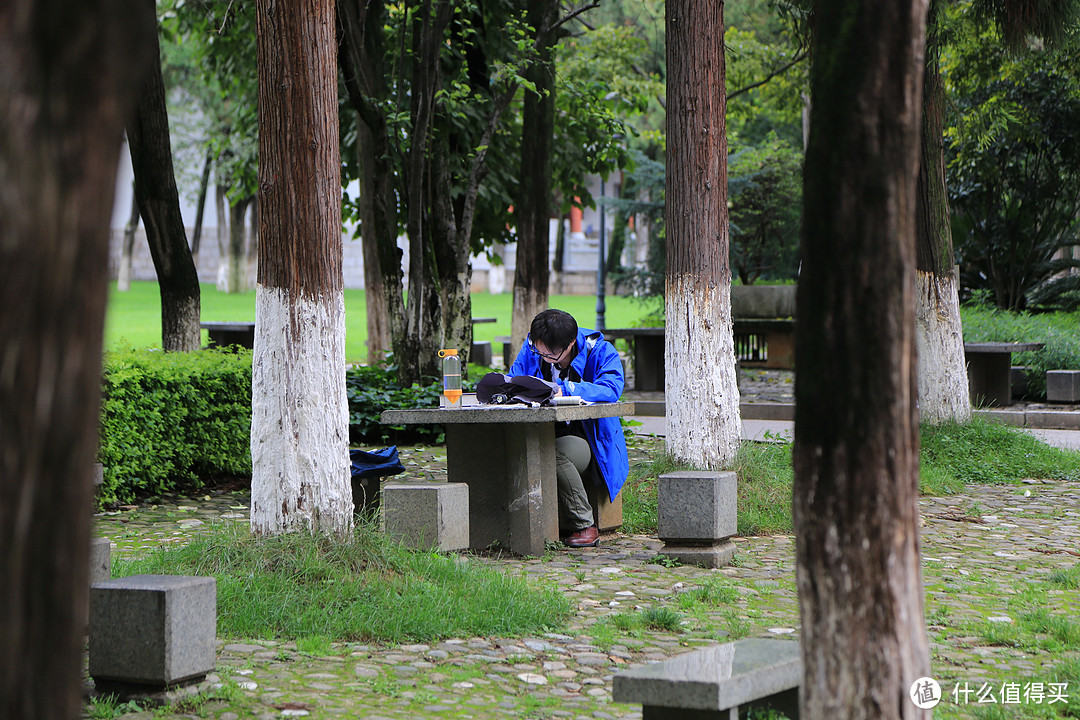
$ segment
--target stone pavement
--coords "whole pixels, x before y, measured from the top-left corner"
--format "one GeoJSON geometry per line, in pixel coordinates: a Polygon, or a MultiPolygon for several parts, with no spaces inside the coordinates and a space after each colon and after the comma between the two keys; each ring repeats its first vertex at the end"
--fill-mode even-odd
{"type": "MultiPolygon", "coordinates": [[[[631,664],[663,659],[694,647],[740,637],[797,637],[799,629],[792,536],[738,537],[735,564],[719,570],[667,565],[657,554],[662,543],[654,536],[613,534],[596,549],[550,551],[540,558],[475,557],[475,561],[561,589],[576,607],[568,626],[549,634],[518,638],[450,638],[438,643],[393,645],[335,643],[327,656],[316,657],[298,651],[294,642],[220,637],[217,670],[204,685],[226,685],[226,697],[170,711],[138,712],[124,718],[274,719],[283,717],[396,719],[431,718],[641,718],[641,707],[612,703],[612,674],[631,664]],[[620,630],[619,617],[650,607],[668,607],[684,615],[680,632],[649,629],[620,630]],[[731,590],[719,604],[688,603],[686,592],[718,578],[731,590]]],[[[1080,482],[1032,483],[1018,486],[972,486],[959,495],[920,499],[927,613],[933,656],[933,674],[947,691],[959,683],[1050,682],[1057,664],[1077,660],[1077,647],[1045,641],[1010,643],[1000,631],[1019,627],[1026,613],[1039,609],[1065,622],[1080,616],[1080,590],[1050,584],[1051,572],[1075,567],[1080,559],[1080,482]]],[[[139,555],[164,544],[181,543],[213,522],[247,522],[248,495],[239,493],[211,493],[198,499],[170,499],[157,505],[125,508],[96,517],[96,532],[113,540],[115,555],[139,555]]],[[[401,455],[412,477],[446,477],[443,448],[401,447],[401,455]]],[[[938,706],[937,717],[972,717],[976,707],[949,701],[938,706]]],[[[635,443],[635,454],[659,451],[660,440],[641,437],[635,443]]],[[[1009,717],[1030,716],[1013,707],[1009,717]]]]}

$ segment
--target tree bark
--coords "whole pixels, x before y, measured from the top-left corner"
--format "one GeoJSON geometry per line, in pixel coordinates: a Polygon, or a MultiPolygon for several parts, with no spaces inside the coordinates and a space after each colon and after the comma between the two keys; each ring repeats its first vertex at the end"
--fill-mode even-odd
{"type": "MultiPolygon", "coordinates": [[[[174,174],[168,121],[160,62],[155,62],[147,67],[135,112],[128,123],[127,131],[135,182],[135,190],[158,280],[161,303],[162,343],[165,352],[188,352],[200,349],[200,289],[197,273],[187,241],[174,174]]],[[[134,11],[148,13],[156,20],[156,6],[153,0],[144,0],[134,11]]],[[[153,47],[158,48],[156,33],[153,47]]]]}
{"type": "Polygon", "coordinates": [[[816,718],[929,718],[908,696],[913,682],[929,673],[929,653],[924,621],[917,521],[918,449],[914,323],[914,283],[916,194],[926,1],[890,0],[869,4],[855,0],[819,0],[815,5],[817,36],[811,83],[813,110],[804,173],[803,263],[798,288],[796,410],[793,513],[797,540],[797,573],[804,677],[800,692],[802,716],[816,718]]]}
{"type": "MultiPolygon", "coordinates": [[[[932,32],[927,41],[927,59],[924,79],[921,154],[918,177],[916,240],[916,336],[918,367],[918,404],[921,421],[937,424],[948,421],[964,422],[972,417],[962,333],[946,183],[943,138],[943,121],[945,93],[940,73],[938,40],[932,32]]],[[[935,13],[936,0],[931,6],[931,18],[935,13]]]]}
{"type": "Polygon", "coordinates": [[[0,4],[0,174],[0,422],[0,664],[0,716],[8,720],[66,720],[80,716],[93,487],[92,466],[97,451],[103,326],[106,301],[109,227],[124,121],[143,69],[158,58],[148,52],[153,26],[118,0],[91,0],[74,4],[57,0],[11,0],[0,4]]]}
{"type": "Polygon", "coordinates": [[[669,0],[667,4],[667,200],[665,212],[667,232],[666,317],[665,349],[667,416],[667,451],[680,460],[700,468],[717,469],[729,465],[739,448],[741,432],[730,301],[731,274],[728,264],[728,216],[727,205],[723,35],[723,3],[718,0],[669,0]]]}
{"type": "Polygon", "coordinates": [[[205,206],[208,190],[210,176],[213,163],[213,151],[208,149],[204,162],[204,166],[201,176],[197,204],[197,210],[191,245],[191,253],[196,264],[200,250],[205,206]]]}
{"type": "Polygon", "coordinates": [[[351,533],[353,511],[348,459],[348,413],[345,390],[345,326],[342,263],[341,198],[334,2],[326,0],[297,4],[258,0],[256,7],[259,87],[259,182],[260,230],[252,409],[252,530],[262,536],[300,530],[343,537],[351,533]]]}
{"type": "Polygon", "coordinates": [[[534,84],[536,91],[525,90],[522,113],[521,152],[518,201],[515,208],[517,236],[516,263],[513,291],[511,334],[513,347],[521,347],[534,316],[548,307],[550,272],[549,254],[551,203],[551,160],[554,130],[555,88],[552,52],[555,36],[550,29],[558,14],[558,3],[551,0],[528,0],[526,22],[532,27],[537,43],[538,58],[525,71],[525,78],[534,84]]]}
{"type": "Polygon", "coordinates": [[[130,291],[134,242],[139,220],[139,210],[133,187],[131,212],[128,221],[125,226],[121,246],[121,251],[118,268],[117,290],[125,292],[130,291]]]}

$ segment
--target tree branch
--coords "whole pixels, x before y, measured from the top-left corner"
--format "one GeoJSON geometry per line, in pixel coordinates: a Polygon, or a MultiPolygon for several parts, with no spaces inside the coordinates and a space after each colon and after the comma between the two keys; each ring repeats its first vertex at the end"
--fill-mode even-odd
{"type": "Polygon", "coordinates": [[[806,58],[809,53],[804,50],[797,55],[788,63],[770,72],[765,78],[758,82],[753,83],[730,93],[726,96],[726,100],[730,101],[731,99],[763,85],[770,81],[773,78],[783,73],[806,58]]]}

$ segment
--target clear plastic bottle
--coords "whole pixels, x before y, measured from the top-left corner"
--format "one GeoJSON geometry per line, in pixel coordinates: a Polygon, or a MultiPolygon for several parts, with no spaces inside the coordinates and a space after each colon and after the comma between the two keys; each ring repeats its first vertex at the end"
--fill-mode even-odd
{"type": "Polygon", "coordinates": [[[439,351],[439,356],[442,360],[443,388],[442,394],[445,401],[443,406],[452,409],[458,409],[462,407],[461,399],[462,393],[460,360],[456,349],[444,349],[439,351]]]}

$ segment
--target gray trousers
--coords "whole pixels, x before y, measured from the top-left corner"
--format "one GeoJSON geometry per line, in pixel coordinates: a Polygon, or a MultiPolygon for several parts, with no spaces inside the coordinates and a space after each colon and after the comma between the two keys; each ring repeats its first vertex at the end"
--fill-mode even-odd
{"type": "Polygon", "coordinates": [[[582,478],[586,471],[592,458],[591,449],[585,439],[573,434],[555,438],[560,529],[565,533],[571,533],[588,527],[594,524],[593,512],[586,493],[582,478]]]}

